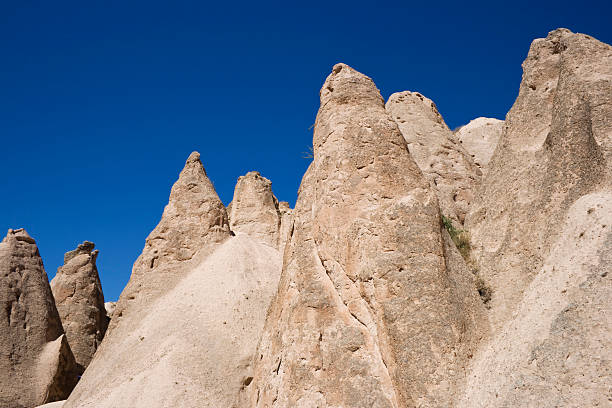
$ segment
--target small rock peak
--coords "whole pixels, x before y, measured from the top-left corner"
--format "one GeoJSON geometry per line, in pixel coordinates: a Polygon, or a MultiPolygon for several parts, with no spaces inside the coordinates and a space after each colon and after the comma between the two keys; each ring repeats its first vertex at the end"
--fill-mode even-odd
{"type": "Polygon", "coordinates": [[[357,71],[351,67],[343,63],[339,63],[333,66],[332,71],[326,79],[320,91],[320,95],[321,105],[323,105],[331,100],[334,100],[339,103],[359,102],[365,99],[374,99],[383,105],[384,103],[379,91],[373,81],[367,76],[357,71]]]}
{"type": "Polygon", "coordinates": [[[186,164],[200,161],[200,153],[196,151],[193,151],[189,156],[187,160],[186,159],[186,164]]]}
{"type": "Polygon", "coordinates": [[[64,263],[67,263],[76,256],[84,254],[89,255],[93,257],[97,257],[98,251],[94,251],[95,245],[93,242],[87,241],[82,242],[84,243],[79,244],[77,248],[71,251],[66,252],[64,256],[64,263]]]}
{"type": "Polygon", "coordinates": [[[1,242],[6,242],[14,240],[24,242],[31,244],[36,244],[35,240],[30,236],[24,228],[20,228],[16,229],[8,229],[7,234],[1,242]]]}

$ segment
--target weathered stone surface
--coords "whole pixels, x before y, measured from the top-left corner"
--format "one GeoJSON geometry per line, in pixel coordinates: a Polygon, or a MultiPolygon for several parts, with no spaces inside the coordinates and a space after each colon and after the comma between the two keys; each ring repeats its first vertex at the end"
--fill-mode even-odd
{"type": "Polygon", "coordinates": [[[411,155],[437,194],[441,210],[444,215],[462,224],[474,198],[474,192],[480,180],[481,172],[446,124],[432,101],[417,92],[404,91],[392,94],[386,104],[386,108],[390,115],[397,124],[407,144],[411,155]]]}
{"type": "Polygon", "coordinates": [[[74,250],[66,253],[64,257],[64,265],[60,267],[50,285],[61,320],[71,349],[81,372],[87,367],[103,338],[108,326],[108,319],[104,305],[104,298],[96,264],[98,252],[92,242],[85,241],[74,250]]]}
{"type": "Polygon", "coordinates": [[[115,310],[116,306],[116,302],[105,302],[104,305],[106,313],[107,316],[109,320],[111,319],[115,310]]]}
{"type": "Polygon", "coordinates": [[[283,254],[287,243],[291,236],[293,229],[293,211],[290,207],[289,202],[279,202],[279,211],[281,219],[281,222],[279,234],[279,251],[283,254]]]}
{"type": "Polygon", "coordinates": [[[24,229],[10,230],[0,244],[0,334],[0,407],[7,408],[33,407],[44,403],[66,398],[77,381],[75,361],[65,337],[59,315],[56,308],[42,260],[35,242],[24,229]]]}
{"type": "Polygon", "coordinates": [[[492,118],[479,117],[471,121],[456,131],[455,135],[464,148],[471,156],[476,164],[484,173],[495,150],[503,129],[504,121],[492,118]]]}
{"type": "Polygon", "coordinates": [[[494,289],[491,316],[494,326],[499,328],[519,304],[525,289],[538,273],[563,224],[564,217],[571,205],[583,195],[597,191],[610,189],[611,178],[612,80],[612,47],[585,35],[577,34],[562,29],[551,32],[547,38],[535,40],[523,65],[524,73],[517,99],[507,116],[503,133],[467,222],[467,228],[471,233],[474,252],[484,277],[494,289]]]}
{"type": "Polygon", "coordinates": [[[252,171],[239,178],[235,188],[233,199],[229,208],[230,229],[234,232],[247,234],[256,239],[274,248],[278,248],[281,219],[278,205],[278,201],[274,195],[271,187],[272,183],[267,179],[261,176],[259,172],[252,171]]]}
{"type": "Polygon", "coordinates": [[[42,405],[37,407],[38,408],[61,408],[64,404],[65,400],[61,400],[63,401],[58,401],[42,405]]]}
{"type": "Polygon", "coordinates": [[[464,368],[483,330],[480,325],[483,310],[467,270],[451,270],[446,263],[437,198],[408,152],[405,141],[395,123],[386,112],[382,99],[372,80],[343,64],[337,64],[323,86],[314,135],[314,160],[303,179],[293,216],[294,228],[287,246],[278,294],[270,309],[255,364],[254,376],[241,395],[239,406],[268,407],[368,407],[445,406],[452,398],[455,383],[461,379],[464,368]]]}
{"type": "Polygon", "coordinates": [[[269,303],[276,292],[281,267],[279,251],[245,234],[231,236],[225,211],[196,154],[192,154],[172,190],[170,201],[159,224],[149,237],[143,255],[136,261],[129,285],[120,297],[105,339],[78,385],[64,406],[81,408],[152,407],[230,407],[240,389],[252,379],[251,364],[263,327],[269,303]]]}
{"type": "Polygon", "coordinates": [[[559,29],[550,33],[547,38],[534,40],[523,66],[524,72],[517,100],[506,118],[505,127],[483,183],[480,195],[466,223],[472,235],[474,251],[480,267],[480,273],[494,289],[490,319],[494,328],[493,340],[476,355],[464,393],[458,405],[464,407],[551,406],[606,406],[611,398],[609,385],[612,381],[612,318],[612,287],[609,274],[612,257],[612,63],[612,47],[585,35],[559,29]]]}

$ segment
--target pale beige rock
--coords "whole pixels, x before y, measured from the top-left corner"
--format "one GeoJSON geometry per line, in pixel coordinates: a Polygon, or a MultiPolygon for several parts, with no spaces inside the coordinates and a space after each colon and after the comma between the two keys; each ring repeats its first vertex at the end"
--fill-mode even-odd
{"type": "Polygon", "coordinates": [[[612,263],[612,192],[588,194],[579,199],[569,210],[559,235],[543,265],[527,288],[512,317],[501,329],[497,335],[477,356],[465,393],[457,406],[466,408],[543,406],[548,407],[603,407],[609,405],[612,379],[612,275],[609,268],[612,263]]]}
{"type": "Polygon", "coordinates": [[[281,258],[277,250],[245,234],[231,237],[225,210],[206,175],[196,153],[191,155],[172,190],[170,201],[159,224],[149,237],[143,255],[136,261],[130,283],[120,297],[105,339],[78,385],[64,407],[94,408],[230,407],[240,389],[248,384],[252,375],[251,363],[262,331],[268,306],[277,289],[281,258]]]}
{"type": "Polygon", "coordinates": [[[60,267],[50,285],[61,320],[71,349],[81,372],[87,367],[103,338],[108,326],[108,319],[104,305],[104,298],[96,264],[98,252],[92,242],[85,241],[74,250],[66,253],[64,257],[64,265],[60,267]]]}
{"type": "Polygon", "coordinates": [[[105,302],[104,305],[106,313],[107,316],[109,320],[111,319],[116,307],[116,302],[105,302]]]}
{"type": "Polygon", "coordinates": [[[404,91],[392,94],[386,104],[386,108],[390,115],[397,124],[407,144],[411,155],[438,195],[441,210],[444,215],[462,224],[474,198],[474,192],[480,180],[481,172],[472,159],[446,124],[432,101],[417,92],[404,91]]]}
{"type": "Polygon", "coordinates": [[[261,176],[259,172],[252,171],[239,178],[235,187],[234,196],[229,208],[230,227],[233,232],[247,234],[256,239],[272,247],[279,248],[279,235],[280,231],[281,217],[278,206],[278,201],[272,192],[271,183],[269,180],[261,176]]]}
{"type": "Polygon", "coordinates": [[[49,402],[66,398],[74,386],[77,380],[74,357],[67,342],[38,249],[34,240],[22,229],[13,230],[9,229],[7,235],[0,244],[0,334],[0,408],[28,408],[49,402]]]}
{"type": "Polygon", "coordinates": [[[286,244],[289,240],[293,231],[293,211],[290,207],[289,202],[279,202],[279,211],[281,219],[281,222],[279,234],[279,250],[283,255],[286,244]]]}
{"type": "Polygon", "coordinates": [[[524,291],[536,276],[562,227],[565,215],[571,205],[583,195],[597,191],[609,191],[611,185],[612,115],[612,47],[585,35],[577,34],[562,29],[551,32],[547,38],[535,40],[523,65],[524,73],[517,99],[507,116],[503,133],[466,224],[472,238],[473,251],[485,279],[493,288],[491,322],[499,329],[520,303],[524,291]]]}
{"type": "Polygon", "coordinates": [[[395,123],[386,112],[382,99],[372,80],[343,64],[337,64],[323,86],[314,135],[314,159],[302,181],[293,219],[293,232],[287,245],[278,294],[270,309],[255,364],[254,378],[241,395],[238,406],[263,407],[366,407],[446,406],[454,394],[454,385],[461,380],[465,366],[483,332],[484,311],[468,271],[456,251],[450,263],[460,262],[456,268],[447,265],[444,249],[454,250],[441,235],[439,210],[436,197],[408,152],[405,142],[395,123]]]}
{"type": "Polygon", "coordinates": [[[65,400],[61,400],[63,401],[58,401],[42,405],[41,405],[36,408],[61,408],[65,402],[65,400]]]}
{"type": "Polygon", "coordinates": [[[465,150],[470,154],[473,159],[475,164],[481,169],[484,174],[497,145],[503,129],[504,121],[492,118],[479,117],[471,121],[456,131],[455,135],[465,150]]]}

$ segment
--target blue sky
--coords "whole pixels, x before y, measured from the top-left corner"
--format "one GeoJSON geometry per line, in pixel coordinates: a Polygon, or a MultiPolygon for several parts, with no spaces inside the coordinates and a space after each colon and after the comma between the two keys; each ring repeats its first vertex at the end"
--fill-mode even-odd
{"type": "Polygon", "coordinates": [[[517,95],[522,63],[532,39],[545,36],[553,28],[564,27],[612,43],[612,7],[608,1],[492,2],[383,2],[310,2],[301,7],[287,2],[148,2],[127,1],[36,1],[0,2],[0,136],[2,156],[0,162],[0,230],[23,227],[37,240],[50,279],[62,262],[63,254],[84,240],[94,241],[100,250],[98,265],[107,300],[116,300],[130,277],[132,264],[142,250],[146,236],[158,222],[171,187],[190,152],[196,149],[223,202],[230,203],[237,176],[256,169],[272,181],[276,197],[293,204],[308,161],[302,156],[311,144],[320,86],[336,62],[344,62],[373,78],[385,98],[395,91],[414,90],[434,100],[451,129],[479,116],[503,118],[517,95]]]}

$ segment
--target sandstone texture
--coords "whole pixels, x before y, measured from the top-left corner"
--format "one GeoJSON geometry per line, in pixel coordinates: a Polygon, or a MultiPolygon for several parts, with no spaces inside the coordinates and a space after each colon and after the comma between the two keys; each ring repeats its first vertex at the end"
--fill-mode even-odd
{"type": "Polygon", "coordinates": [[[103,338],[109,322],[106,312],[101,284],[96,265],[98,251],[94,249],[95,245],[91,242],[85,241],[74,250],[66,253],[64,257],[64,265],[60,267],[50,285],[61,320],[71,349],[81,372],[87,367],[103,338]]]}
{"type": "Polygon", "coordinates": [[[436,195],[409,154],[405,141],[396,124],[385,110],[384,102],[372,80],[343,64],[337,64],[324,83],[314,133],[314,159],[302,181],[293,218],[293,231],[284,253],[284,263],[278,293],[270,309],[257,355],[253,377],[241,394],[238,406],[262,407],[369,407],[447,406],[453,397],[456,383],[461,381],[466,364],[483,334],[484,310],[473,284],[471,275],[458,254],[447,263],[445,239],[441,232],[439,207],[436,195]]]}
{"type": "Polygon", "coordinates": [[[111,319],[116,307],[116,302],[105,302],[104,305],[107,317],[109,320],[111,319]]]}
{"type": "Polygon", "coordinates": [[[497,145],[503,129],[504,121],[492,118],[479,117],[471,121],[456,131],[455,135],[465,150],[470,154],[474,161],[475,165],[479,167],[484,174],[497,145]]]}
{"type": "Polygon", "coordinates": [[[66,398],[77,381],[75,359],[66,340],[58,312],[55,305],[45,270],[35,241],[22,229],[13,230],[9,229],[7,235],[0,244],[0,334],[0,408],[27,408],[66,398]]]}
{"type": "Polygon", "coordinates": [[[274,195],[271,187],[272,183],[257,172],[253,171],[239,178],[235,188],[233,199],[228,209],[231,230],[236,233],[244,233],[274,248],[279,248],[281,217],[278,201],[274,195]]]}
{"type": "Polygon", "coordinates": [[[475,189],[480,181],[481,171],[446,124],[432,101],[417,92],[404,91],[392,94],[386,104],[386,109],[398,126],[407,144],[412,157],[426,177],[437,194],[441,210],[444,215],[463,225],[465,217],[474,198],[475,189]]]}
{"type": "Polygon", "coordinates": [[[263,327],[269,303],[276,291],[281,268],[281,260],[278,250],[246,234],[231,236],[226,211],[205,173],[198,154],[194,153],[189,158],[172,190],[169,203],[159,224],[147,239],[144,251],[135,264],[130,282],[119,299],[105,339],[78,385],[64,406],[84,408],[151,407],[230,407],[241,389],[250,383],[252,376],[252,362],[263,327]]]}
{"type": "Polygon", "coordinates": [[[612,252],[612,48],[586,35],[559,29],[533,42],[523,66],[524,73],[517,100],[506,118],[505,127],[465,226],[471,232],[473,252],[483,277],[493,290],[490,315],[493,331],[492,339],[477,354],[464,392],[457,405],[461,407],[556,406],[608,406],[612,398],[609,387],[612,382],[612,284],[609,271],[612,252]]]}
{"type": "Polygon", "coordinates": [[[288,202],[279,202],[279,210],[281,222],[280,226],[279,237],[279,250],[283,255],[286,244],[289,240],[293,231],[293,211],[290,206],[288,202]]]}

